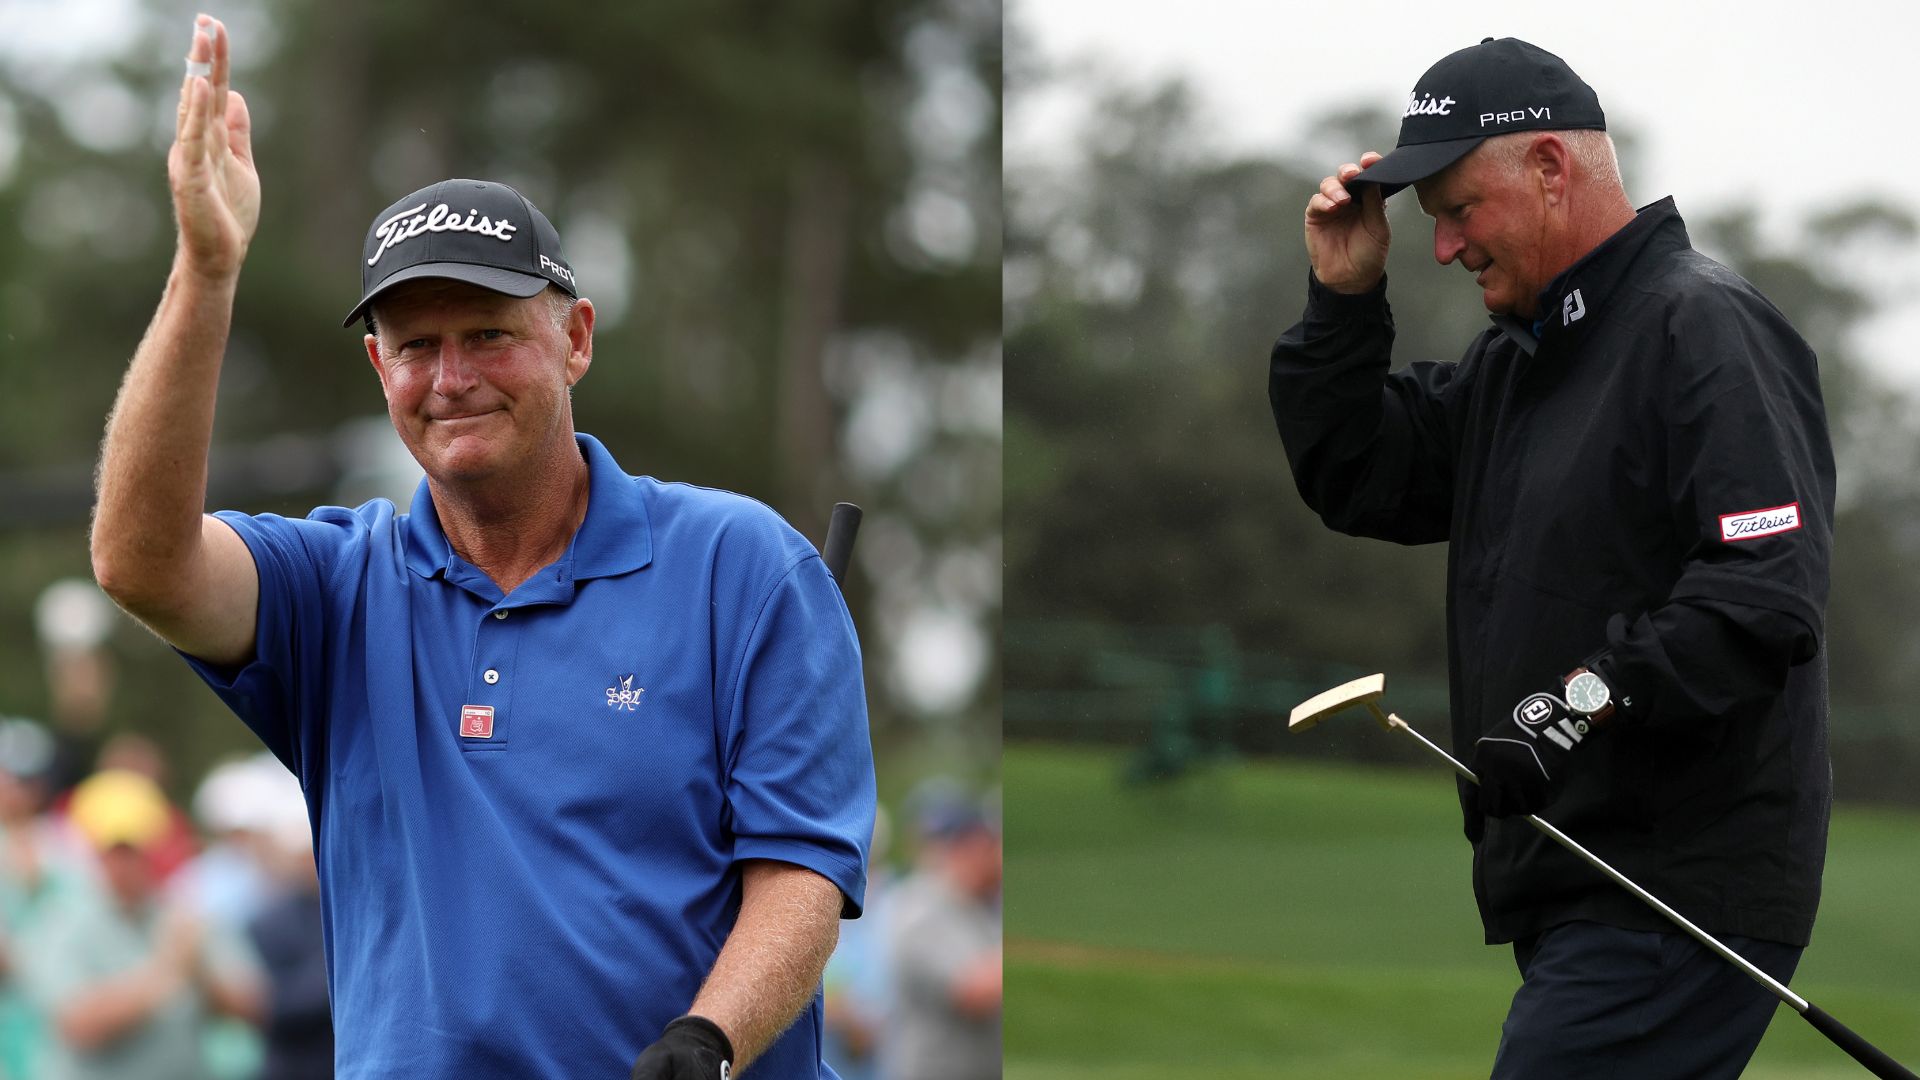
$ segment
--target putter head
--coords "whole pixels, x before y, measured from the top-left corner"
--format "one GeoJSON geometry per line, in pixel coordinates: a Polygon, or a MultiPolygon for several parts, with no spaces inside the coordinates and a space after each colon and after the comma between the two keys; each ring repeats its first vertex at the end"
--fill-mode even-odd
{"type": "MultiPolygon", "coordinates": [[[[1326,717],[1342,710],[1375,702],[1384,694],[1384,673],[1376,673],[1349,682],[1322,692],[1294,707],[1289,718],[1289,731],[1295,733],[1309,729],[1326,717]]],[[[1369,709],[1380,719],[1377,709],[1369,709]]]]}

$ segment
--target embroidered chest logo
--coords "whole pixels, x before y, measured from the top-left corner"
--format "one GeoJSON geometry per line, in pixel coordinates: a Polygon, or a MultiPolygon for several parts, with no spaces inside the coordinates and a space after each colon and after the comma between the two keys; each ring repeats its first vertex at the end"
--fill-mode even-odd
{"type": "Polygon", "coordinates": [[[1580,291],[1576,288],[1566,296],[1563,302],[1563,326],[1569,325],[1573,322],[1582,318],[1586,314],[1587,309],[1580,291]]]}
{"type": "Polygon", "coordinates": [[[610,708],[619,711],[635,711],[645,691],[643,687],[633,686],[635,676],[630,674],[617,677],[613,685],[609,686],[606,691],[607,703],[610,708]]]}

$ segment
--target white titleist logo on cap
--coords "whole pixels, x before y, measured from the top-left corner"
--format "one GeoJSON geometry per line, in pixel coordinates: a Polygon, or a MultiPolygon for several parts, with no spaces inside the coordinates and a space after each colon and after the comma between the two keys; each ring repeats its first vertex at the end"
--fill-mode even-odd
{"type": "Polygon", "coordinates": [[[1781,506],[1748,512],[1720,515],[1719,520],[1723,541],[1730,542],[1747,540],[1794,530],[1801,527],[1799,508],[1797,502],[1781,506]]]}
{"type": "Polygon", "coordinates": [[[425,233],[459,231],[472,232],[509,242],[517,226],[505,219],[495,221],[470,209],[464,217],[444,202],[423,215],[427,203],[400,212],[380,224],[374,232],[382,241],[374,256],[366,261],[371,267],[389,250],[404,241],[425,233]]]}
{"type": "Polygon", "coordinates": [[[1402,118],[1419,115],[1450,115],[1450,105],[1458,103],[1449,96],[1435,100],[1430,93],[1423,99],[1417,96],[1416,92],[1410,91],[1407,105],[1402,118]]]}

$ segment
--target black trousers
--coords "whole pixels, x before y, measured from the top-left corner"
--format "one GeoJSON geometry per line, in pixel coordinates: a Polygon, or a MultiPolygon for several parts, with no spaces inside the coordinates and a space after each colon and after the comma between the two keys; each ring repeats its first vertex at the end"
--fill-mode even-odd
{"type": "MultiPolygon", "coordinates": [[[[1659,933],[1625,930],[1589,922],[1573,922],[1515,942],[1514,950],[1523,981],[1513,1000],[1492,1070],[1493,1080],[1735,1080],[1755,1052],[1779,1001],[1731,963],[1681,932],[1659,933]]],[[[1720,937],[1721,941],[1783,983],[1790,978],[1802,953],[1799,947],[1739,937],[1720,937]]]]}

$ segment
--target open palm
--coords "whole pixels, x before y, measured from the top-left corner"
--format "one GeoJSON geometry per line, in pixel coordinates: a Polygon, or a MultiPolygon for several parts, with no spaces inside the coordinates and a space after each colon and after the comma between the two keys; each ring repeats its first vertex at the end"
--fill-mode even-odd
{"type": "Polygon", "coordinates": [[[180,233],[180,253],[189,269],[210,278],[236,277],[259,220],[260,188],[250,142],[250,117],[243,97],[229,89],[230,53],[226,29],[218,20],[202,15],[197,22],[188,58],[191,63],[210,64],[211,75],[189,74],[182,87],[175,140],[168,158],[169,176],[180,233]]]}

